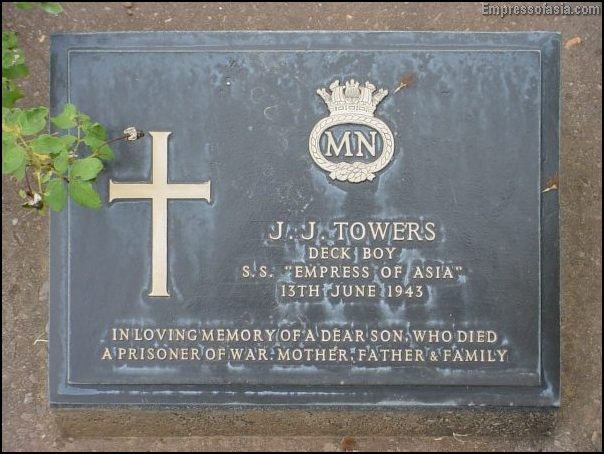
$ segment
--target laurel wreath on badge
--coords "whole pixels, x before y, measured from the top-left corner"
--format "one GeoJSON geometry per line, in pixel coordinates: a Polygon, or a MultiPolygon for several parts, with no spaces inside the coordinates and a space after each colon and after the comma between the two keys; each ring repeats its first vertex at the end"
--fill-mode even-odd
{"type": "Polygon", "coordinates": [[[362,86],[352,78],[342,86],[337,79],[329,86],[330,92],[322,88],[317,90],[317,94],[321,96],[330,110],[330,115],[318,121],[311,132],[309,139],[309,151],[313,160],[319,167],[328,172],[330,177],[335,180],[356,183],[373,180],[378,172],[387,166],[392,159],[394,152],[394,137],[388,126],[381,120],[374,116],[374,112],[377,106],[387,95],[388,91],[382,88],[376,91],[376,87],[368,81],[362,86]],[[383,149],[379,158],[371,162],[356,161],[352,162],[335,162],[328,160],[320,151],[320,140],[323,133],[332,126],[336,126],[342,124],[358,124],[367,126],[377,131],[381,136],[383,143],[383,149]]]}

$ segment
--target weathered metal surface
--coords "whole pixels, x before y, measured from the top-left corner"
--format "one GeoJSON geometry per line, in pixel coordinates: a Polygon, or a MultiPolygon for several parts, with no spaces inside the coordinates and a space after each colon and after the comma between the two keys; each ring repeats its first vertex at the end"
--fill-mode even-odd
{"type": "MultiPolygon", "coordinates": [[[[151,296],[153,218],[150,200],[115,200],[94,213],[71,204],[65,213],[53,216],[50,358],[50,397],[53,404],[362,405],[557,405],[559,400],[558,205],[556,192],[541,193],[542,186],[558,169],[559,36],[547,33],[481,34],[447,33],[146,33],[63,35],[52,37],[52,105],[56,111],[69,100],[116,132],[132,124],[149,131],[168,132],[167,186],[211,181],[210,204],[202,200],[167,201],[167,297],[151,296]],[[111,334],[122,327],[134,336],[134,329],[280,330],[284,332],[361,329],[362,341],[266,340],[231,342],[215,342],[211,347],[234,346],[276,349],[343,347],[350,356],[334,361],[221,360],[175,361],[102,359],[105,348],[165,347],[165,339],[114,341],[111,334]],[[331,176],[309,151],[309,138],[316,124],[331,114],[316,91],[352,79],[390,91],[373,114],[382,123],[354,121],[368,140],[373,126],[383,153],[393,141],[393,155],[375,175],[357,182],[331,176]],[[310,259],[309,248],[322,246],[351,247],[353,255],[346,265],[367,265],[372,270],[399,265],[406,271],[398,280],[377,277],[294,279],[288,265],[340,267],[342,258],[310,259]],[[493,331],[497,341],[471,343],[474,350],[507,351],[504,361],[443,361],[443,349],[465,349],[463,340],[430,343],[413,340],[413,330],[493,331]],[[335,221],[363,224],[382,222],[418,223],[423,228],[409,239],[370,240],[350,232],[340,239],[335,221]],[[360,361],[358,349],[390,346],[390,341],[368,339],[372,333],[405,332],[402,347],[426,352],[425,361],[360,361]],[[410,270],[419,265],[462,267],[451,279],[420,279],[422,296],[387,297],[388,286],[413,282],[410,270]],[[326,296],[338,283],[375,285],[381,296],[341,298],[326,296]],[[321,286],[321,296],[283,296],[280,286],[295,283],[321,286]],[[394,258],[361,259],[363,247],[374,251],[394,246],[394,258]],[[396,91],[406,73],[414,76],[410,87],[396,91]],[[258,278],[261,264],[268,265],[271,277],[258,278]],[[251,265],[255,278],[242,277],[245,265],[251,265]],[[318,235],[305,241],[312,223],[318,235]],[[286,237],[275,239],[280,221],[286,237]],[[439,359],[428,361],[433,350],[439,359]]],[[[108,202],[109,179],[122,184],[152,180],[151,137],[145,143],[115,147],[118,157],[97,186],[108,202]]],[[[334,122],[333,134],[339,141],[347,131],[334,122]]],[[[174,345],[208,347],[208,342],[194,341],[174,345]]],[[[357,159],[341,154],[341,163],[357,159]]]]}

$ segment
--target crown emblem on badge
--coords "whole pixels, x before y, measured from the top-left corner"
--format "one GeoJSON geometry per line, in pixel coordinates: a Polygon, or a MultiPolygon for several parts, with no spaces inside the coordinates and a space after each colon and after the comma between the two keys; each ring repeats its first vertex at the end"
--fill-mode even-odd
{"type": "Polygon", "coordinates": [[[347,80],[344,85],[340,85],[340,81],[336,80],[330,84],[329,88],[331,92],[329,92],[324,88],[318,89],[317,92],[326,103],[332,115],[342,113],[364,113],[372,115],[378,104],[387,96],[388,91],[382,88],[376,91],[376,87],[368,81],[362,86],[355,79],[347,80]]]}
{"type": "Polygon", "coordinates": [[[394,154],[394,137],[389,127],[381,120],[374,115],[377,106],[388,94],[388,90],[381,88],[376,90],[376,86],[368,81],[363,85],[351,78],[342,85],[339,80],[334,80],[329,86],[329,91],[320,87],[316,92],[325,102],[331,114],[319,120],[312,129],[309,138],[309,153],[316,165],[328,173],[333,180],[352,183],[358,183],[374,180],[375,176],[390,163],[394,154]]]}

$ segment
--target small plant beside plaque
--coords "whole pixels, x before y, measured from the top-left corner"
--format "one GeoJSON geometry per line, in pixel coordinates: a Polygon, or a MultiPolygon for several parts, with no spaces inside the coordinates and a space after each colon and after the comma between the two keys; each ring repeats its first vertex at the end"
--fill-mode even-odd
{"type": "MultiPolygon", "coordinates": [[[[109,145],[118,140],[136,140],[144,134],[134,128],[127,128],[120,137],[108,140],[105,128],[80,111],[71,103],[65,104],[61,113],[51,118],[47,107],[17,107],[16,103],[25,96],[16,81],[27,76],[29,71],[14,31],[2,31],[2,173],[10,175],[22,184],[19,194],[23,200],[23,207],[45,211],[46,207],[56,211],[62,211],[69,195],[79,205],[94,209],[100,208],[102,202],[93,184],[106,162],[114,158],[114,154],[109,145]],[[56,131],[48,134],[51,127],[56,131]]],[[[58,14],[63,10],[59,3],[47,2],[16,2],[16,8],[29,9],[37,7],[51,14],[58,14]]]]}

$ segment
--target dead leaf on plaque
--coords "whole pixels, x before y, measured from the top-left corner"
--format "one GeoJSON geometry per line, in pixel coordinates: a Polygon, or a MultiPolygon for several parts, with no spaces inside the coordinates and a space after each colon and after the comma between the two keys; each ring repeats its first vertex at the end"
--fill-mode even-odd
{"type": "Polygon", "coordinates": [[[559,187],[559,176],[560,175],[556,174],[555,175],[548,179],[543,190],[542,191],[543,193],[558,189],[559,187]]]}
{"type": "Polygon", "coordinates": [[[410,73],[406,73],[401,79],[399,83],[399,86],[394,90],[394,94],[401,90],[405,88],[406,88],[412,84],[415,78],[414,74],[410,73]]]}

